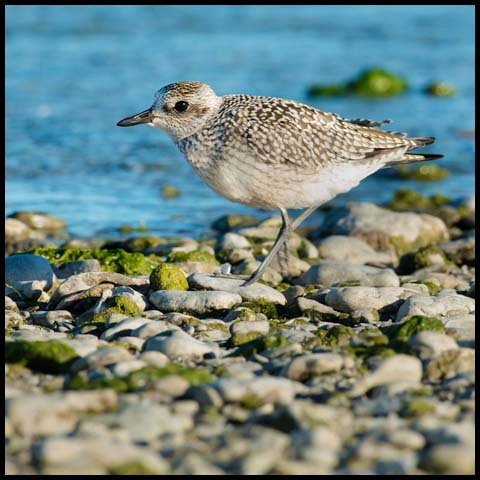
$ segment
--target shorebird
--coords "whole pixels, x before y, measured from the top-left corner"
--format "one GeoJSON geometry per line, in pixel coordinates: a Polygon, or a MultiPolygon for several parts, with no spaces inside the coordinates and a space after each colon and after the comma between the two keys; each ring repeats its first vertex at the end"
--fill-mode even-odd
{"type": "Polygon", "coordinates": [[[376,122],[364,119],[346,119],[334,113],[327,113],[296,101],[279,98],[238,94],[217,96],[209,85],[200,82],[184,81],[163,86],[155,95],[153,105],[145,111],[119,121],[116,125],[124,127],[146,123],[167,133],[205,183],[215,191],[230,200],[247,206],[269,210],[279,209],[282,219],[282,224],[273,246],[258,268],[245,282],[245,287],[260,279],[266,268],[293,231],[319,206],[358,185],[361,180],[383,167],[441,158],[442,155],[407,153],[435,142],[435,137],[408,137],[404,134],[376,129],[389,121],[376,122]],[[300,215],[291,221],[286,209],[304,209],[300,215]]]}

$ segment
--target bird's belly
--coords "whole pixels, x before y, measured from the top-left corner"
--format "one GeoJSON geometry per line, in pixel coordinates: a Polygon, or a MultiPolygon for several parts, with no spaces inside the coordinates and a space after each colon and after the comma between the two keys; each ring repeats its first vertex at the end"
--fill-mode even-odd
{"type": "Polygon", "coordinates": [[[338,164],[321,167],[309,172],[286,165],[279,165],[256,162],[252,159],[231,157],[220,162],[202,162],[202,166],[189,160],[195,170],[209,187],[229,200],[252,207],[270,210],[280,208],[300,209],[322,204],[358,185],[361,180],[372,173],[380,167],[372,165],[338,164]]]}

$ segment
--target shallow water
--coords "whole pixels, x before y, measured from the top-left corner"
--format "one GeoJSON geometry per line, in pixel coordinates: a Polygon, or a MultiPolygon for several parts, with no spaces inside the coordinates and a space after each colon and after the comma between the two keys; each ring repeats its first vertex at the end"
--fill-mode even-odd
{"type": "Polygon", "coordinates": [[[225,213],[262,213],[225,200],[203,184],[164,133],[144,126],[126,129],[115,127],[117,120],[150,107],[156,89],[177,80],[199,80],[210,84],[218,94],[243,93],[291,98],[349,118],[394,119],[393,129],[420,136],[435,135],[438,141],[425,151],[446,155],[437,164],[452,171],[447,179],[432,184],[397,180],[386,169],[363,181],[360,186],[335,200],[337,204],[348,200],[386,202],[397,187],[412,187],[427,195],[437,191],[456,198],[474,192],[474,139],[463,132],[474,130],[474,9],[470,6],[61,6],[7,6],[6,19],[6,215],[22,209],[48,212],[66,221],[72,235],[118,237],[119,225],[146,226],[151,234],[197,236],[205,232],[212,220],[225,213]],[[350,79],[368,66],[380,66],[405,77],[413,87],[409,93],[389,99],[373,100],[349,97],[308,99],[306,92],[311,83],[334,83],[350,79]],[[449,81],[458,91],[454,97],[438,98],[425,95],[422,90],[430,81],[449,81]],[[162,199],[161,188],[168,184],[181,189],[182,195],[171,200],[162,199]]]}

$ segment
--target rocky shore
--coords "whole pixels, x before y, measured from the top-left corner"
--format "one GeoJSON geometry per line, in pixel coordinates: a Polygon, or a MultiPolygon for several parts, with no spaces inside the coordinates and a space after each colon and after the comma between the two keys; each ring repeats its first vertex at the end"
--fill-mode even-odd
{"type": "Polygon", "coordinates": [[[275,239],[281,219],[275,216],[260,222],[248,216],[221,217],[212,224],[214,233],[209,239],[140,237],[119,241],[60,239],[64,223],[48,215],[23,212],[6,219],[5,367],[6,387],[6,474],[474,474],[475,365],[475,230],[474,199],[419,198],[403,192],[388,207],[365,203],[352,203],[326,211],[323,223],[298,230],[288,242],[289,255],[277,258],[260,283],[247,287],[227,274],[251,274],[275,239]]]}

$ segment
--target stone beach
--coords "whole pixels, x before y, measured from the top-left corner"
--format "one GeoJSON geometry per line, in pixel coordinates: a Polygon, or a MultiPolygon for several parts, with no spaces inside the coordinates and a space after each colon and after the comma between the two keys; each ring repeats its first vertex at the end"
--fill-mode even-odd
{"type": "Polygon", "coordinates": [[[279,216],[256,222],[248,215],[215,219],[209,239],[142,237],[111,241],[68,238],[63,221],[37,212],[20,212],[6,219],[5,312],[6,474],[206,474],[398,474],[475,474],[475,452],[475,231],[474,198],[453,200],[447,205],[406,210],[404,206],[352,203],[328,210],[320,224],[298,229],[288,242],[289,258],[277,257],[260,282],[244,288],[241,281],[227,274],[250,274],[272,245],[279,226],[279,216]]]}

